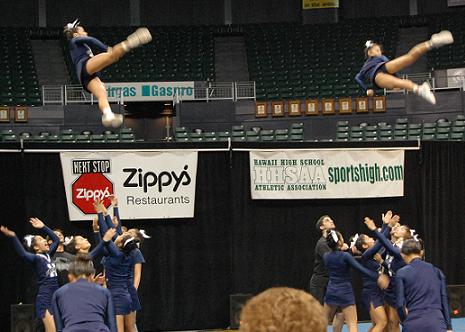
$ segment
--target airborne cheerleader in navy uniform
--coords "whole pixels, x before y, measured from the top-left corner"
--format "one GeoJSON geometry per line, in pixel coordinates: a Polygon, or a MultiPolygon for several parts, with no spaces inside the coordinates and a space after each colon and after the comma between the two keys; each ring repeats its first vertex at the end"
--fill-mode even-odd
{"type": "Polygon", "coordinates": [[[0,231],[6,236],[11,238],[14,247],[17,252],[23,259],[32,264],[37,278],[38,291],[35,303],[36,316],[42,319],[46,332],[55,332],[55,326],[52,314],[52,295],[59,287],[57,274],[55,266],[51,258],[55,252],[60,242],[58,236],[40,220],[36,218],[31,218],[30,222],[34,228],[41,229],[52,241],[50,246],[46,239],[38,235],[25,237],[25,241],[28,248],[33,254],[26,251],[14,232],[3,226],[0,227],[0,231]]]}
{"type": "Polygon", "coordinates": [[[381,45],[370,40],[365,43],[365,54],[366,60],[362,68],[355,78],[356,81],[368,96],[373,96],[374,91],[366,86],[365,82],[369,81],[374,88],[397,89],[404,89],[408,91],[412,91],[416,94],[432,104],[436,104],[436,99],[428,82],[426,82],[419,86],[410,80],[397,78],[395,74],[415,63],[419,58],[430,50],[451,44],[454,42],[452,34],[449,31],[445,30],[433,35],[430,40],[419,44],[414,47],[406,54],[390,61],[382,52],[381,45]]]}
{"type": "Polygon", "coordinates": [[[362,266],[348,253],[339,251],[344,243],[341,234],[333,230],[328,232],[327,238],[327,242],[332,251],[323,255],[323,259],[326,267],[329,273],[329,280],[324,301],[324,309],[330,321],[337,308],[341,308],[344,315],[345,322],[349,329],[349,332],[353,332],[357,331],[357,315],[354,294],[352,286],[352,281],[350,269],[353,268],[366,275],[374,281],[378,281],[380,287],[385,288],[388,286],[389,280],[387,276],[370,270],[362,266]]]}
{"type": "Polygon", "coordinates": [[[114,114],[111,109],[108,100],[106,88],[100,78],[100,71],[116,62],[124,55],[132,49],[138,47],[151,41],[152,37],[148,29],[144,28],[139,28],[124,41],[112,47],[107,46],[97,39],[89,36],[77,19],[72,23],[68,23],[64,28],[64,33],[70,42],[69,46],[72,60],[76,68],[76,74],[83,88],[94,95],[98,100],[99,108],[102,113],[102,122],[104,126],[108,126],[119,127],[123,121],[123,116],[119,114],[114,114]],[[100,53],[94,56],[92,49],[100,53]]]}
{"type": "Polygon", "coordinates": [[[447,295],[445,278],[443,273],[433,265],[422,260],[422,247],[420,242],[414,239],[404,241],[402,248],[401,253],[407,265],[397,271],[396,282],[397,304],[396,306],[403,326],[403,332],[441,332],[452,331],[449,303],[447,295]]]}

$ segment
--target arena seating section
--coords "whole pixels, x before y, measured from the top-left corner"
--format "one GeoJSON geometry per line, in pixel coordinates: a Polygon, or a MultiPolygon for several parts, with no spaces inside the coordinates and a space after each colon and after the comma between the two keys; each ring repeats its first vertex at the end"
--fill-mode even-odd
{"type": "Polygon", "coordinates": [[[270,130],[263,129],[255,126],[250,128],[247,128],[243,125],[232,126],[231,131],[219,132],[204,132],[200,129],[192,130],[191,131],[184,127],[175,128],[175,140],[178,142],[225,142],[230,140],[233,142],[276,142],[289,141],[300,142],[304,141],[304,123],[293,123],[289,128],[270,130]]]}
{"type": "Polygon", "coordinates": [[[454,15],[440,16],[430,22],[430,33],[434,33],[441,30],[446,29],[450,30],[454,36],[454,43],[453,47],[445,47],[428,54],[428,60],[430,68],[439,69],[455,68],[460,67],[465,67],[465,21],[463,12],[454,15]]]}
{"type": "Polygon", "coordinates": [[[41,105],[41,94],[35,70],[34,61],[29,36],[28,29],[14,28],[0,28],[0,105],[41,105]]]}
{"type": "Polygon", "coordinates": [[[76,142],[81,143],[116,143],[120,142],[129,143],[138,142],[142,140],[136,138],[131,128],[123,128],[117,131],[113,131],[109,130],[105,131],[101,134],[97,134],[87,130],[88,131],[77,132],[72,129],[63,129],[58,133],[43,131],[35,133],[27,132],[16,133],[16,132],[10,129],[2,130],[0,132],[0,142],[16,142],[21,140],[25,141],[38,142],[42,143],[46,142],[53,143],[72,143],[76,142]]]}
{"type": "MultiPolygon", "coordinates": [[[[363,52],[364,41],[369,37],[381,42],[388,57],[395,57],[399,27],[428,26],[431,33],[446,28],[451,30],[456,37],[454,47],[446,47],[428,54],[428,66],[433,69],[465,67],[465,22],[462,11],[444,16],[391,17],[371,19],[345,20],[337,24],[304,25],[284,23],[235,26],[195,26],[151,27],[154,37],[153,42],[132,52],[102,73],[103,81],[202,81],[215,79],[215,59],[214,40],[216,35],[243,34],[246,42],[250,81],[256,81],[257,100],[276,100],[318,98],[356,97],[362,93],[353,79],[364,61],[363,52]]],[[[61,39],[64,56],[72,82],[78,83],[68,50],[68,43],[63,36],[60,28],[0,28],[0,105],[10,106],[21,105],[42,105],[41,92],[36,74],[30,39],[61,39]]],[[[418,124],[379,124],[353,127],[339,126],[334,140],[358,141],[363,140],[459,139],[463,139],[462,118],[451,124],[442,122],[418,124]]],[[[275,131],[246,129],[212,133],[204,132],[191,133],[186,129],[177,128],[175,137],[177,141],[223,141],[230,138],[234,141],[258,141],[303,140],[294,127],[275,131]]],[[[99,134],[85,133],[18,135],[19,133],[2,133],[1,141],[16,140],[20,138],[41,141],[74,141],[87,142],[135,140],[132,133],[128,136],[123,132],[99,134]]],[[[128,27],[106,28],[86,27],[90,34],[111,45],[121,41],[135,29],[128,27]]]]}
{"type": "MultiPolygon", "coordinates": [[[[388,57],[395,56],[399,27],[419,24],[429,26],[431,33],[447,27],[456,35],[455,47],[446,47],[428,54],[430,68],[445,68],[465,66],[465,21],[461,12],[455,15],[424,17],[397,17],[342,21],[338,24],[303,25],[297,24],[268,24],[235,26],[232,33],[244,33],[246,41],[250,79],[257,82],[257,100],[319,98],[349,96],[357,96],[362,92],[353,80],[364,60],[362,50],[368,36],[382,43],[388,57]]],[[[152,43],[134,51],[103,72],[103,79],[107,81],[160,81],[187,80],[202,81],[215,79],[214,35],[228,33],[222,26],[177,26],[172,27],[153,27],[154,39],[152,43]]],[[[61,38],[64,54],[72,82],[78,83],[68,52],[68,44],[58,28],[1,28],[2,57],[0,65],[1,105],[39,105],[41,96],[35,71],[29,38],[61,38]]],[[[128,27],[106,28],[87,27],[89,33],[109,44],[114,44],[124,39],[134,29],[128,27]]]]}
{"type": "Polygon", "coordinates": [[[357,126],[349,126],[349,121],[339,121],[337,124],[336,135],[334,140],[340,142],[380,141],[431,140],[465,140],[464,134],[465,132],[465,116],[459,116],[453,121],[449,121],[445,119],[439,119],[435,122],[421,123],[409,123],[407,118],[398,118],[394,124],[389,124],[385,122],[374,124],[361,123],[357,126]]]}
{"type": "Polygon", "coordinates": [[[250,78],[257,82],[257,100],[318,98],[347,96],[357,96],[361,92],[353,78],[359,70],[364,61],[363,48],[368,35],[382,42],[388,56],[394,55],[397,39],[398,26],[392,23],[393,19],[383,19],[381,20],[367,20],[362,23],[350,20],[343,23],[331,25],[263,25],[251,26],[247,28],[247,38],[250,78]]]}
{"type": "MultiPolygon", "coordinates": [[[[206,26],[197,26],[195,27],[158,27],[150,29],[154,32],[153,41],[145,46],[132,51],[116,63],[102,72],[102,80],[107,81],[117,82],[140,81],[203,81],[215,79],[214,56],[214,41],[212,29],[206,26]]],[[[88,27],[89,34],[103,41],[109,45],[113,45],[120,42],[133,32],[135,28],[98,28],[88,27]]],[[[69,72],[75,83],[78,83],[73,65],[69,56],[68,43],[63,37],[63,50],[66,57],[69,72]]]]}

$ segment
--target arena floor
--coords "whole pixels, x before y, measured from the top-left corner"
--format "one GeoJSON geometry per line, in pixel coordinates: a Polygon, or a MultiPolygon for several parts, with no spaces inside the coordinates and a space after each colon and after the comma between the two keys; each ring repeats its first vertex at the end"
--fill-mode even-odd
{"type": "MultiPolygon", "coordinates": [[[[456,332],[465,332],[465,318],[457,318],[452,320],[453,331],[456,332]]],[[[206,331],[213,332],[224,332],[233,331],[231,330],[227,330],[222,329],[218,330],[202,330],[180,331],[176,331],[179,332],[208,332],[206,331]]],[[[359,325],[359,331],[357,332],[368,332],[368,328],[372,325],[367,323],[362,323],[360,324],[359,325]]],[[[344,327],[342,332],[348,332],[348,328],[344,327]]],[[[328,332],[330,332],[333,330],[330,328],[328,328],[328,332]]],[[[169,331],[164,331],[167,332],[171,332],[169,331]]],[[[173,332],[175,331],[170,331],[173,332]]]]}

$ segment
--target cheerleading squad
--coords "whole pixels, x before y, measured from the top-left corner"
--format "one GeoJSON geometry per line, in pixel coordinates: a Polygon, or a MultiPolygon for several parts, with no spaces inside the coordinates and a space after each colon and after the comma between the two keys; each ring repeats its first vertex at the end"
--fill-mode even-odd
{"type": "Polygon", "coordinates": [[[326,215],[317,220],[316,228],[322,234],[315,247],[315,257],[314,272],[310,281],[310,293],[324,305],[324,310],[328,320],[333,322],[333,331],[341,331],[345,322],[350,332],[356,332],[358,320],[352,283],[351,269],[355,269],[361,274],[363,285],[361,305],[369,312],[372,324],[369,332],[400,332],[400,324],[403,332],[448,332],[452,330],[445,278],[442,272],[431,264],[424,261],[424,248],[422,240],[407,225],[400,225],[400,217],[390,211],[382,215],[383,225],[379,229],[371,218],[365,218],[364,222],[373,237],[363,234],[354,236],[349,247],[344,241],[342,234],[338,232],[332,219],[326,215]]]}
{"type": "Polygon", "coordinates": [[[121,225],[118,208],[118,201],[116,197],[110,196],[111,205],[114,209],[112,218],[101,201],[95,201],[94,206],[97,216],[93,221],[93,230],[96,246],[92,249],[88,239],[79,235],[65,238],[62,231],[58,229],[52,230],[37,218],[30,218],[29,223],[44,235],[26,235],[22,244],[13,231],[0,225],[0,231],[11,240],[13,246],[22,259],[31,264],[37,278],[38,290],[35,303],[36,316],[42,320],[46,332],[86,331],[137,332],[136,313],[141,307],[137,292],[141,279],[142,265],[145,261],[139,247],[147,236],[143,230],[135,229],[127,229],[121,225]],[[100,258],[105,272],[97,275],[93,263],[100,258]]]}

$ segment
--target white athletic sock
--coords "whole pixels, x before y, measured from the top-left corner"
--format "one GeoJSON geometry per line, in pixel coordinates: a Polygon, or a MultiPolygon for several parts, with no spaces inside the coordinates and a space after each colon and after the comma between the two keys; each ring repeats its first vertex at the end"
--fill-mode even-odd
{"type": "Polygon", "coordinates": [[[416,83],[413,88],[413,92],[416,94],[418,94],[419,90],[419,87],[416,83]]]}
{"type": "Polygon", "coordinates": [[[428,51],[429,50],[433,49],[433,44],[431,40],[425,42],[427,46],[428,51]]]}
{"type": "Polygon", "coordinates": [[[130,50],[131,49],[126,41],[122,41],[124,42],[121,42],[121,44],[123,48],[126,52],[129,52],[130,50]]]}
{"type": "Polygon", "coordinates": [[[103,114],[113,113],[112,112],[112,111],[110,107],[107,107],[103,109],[103,114]]]}

